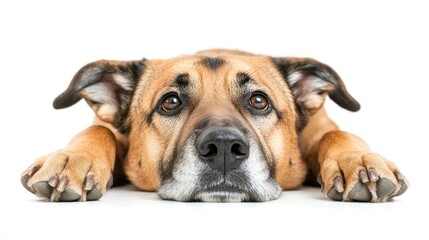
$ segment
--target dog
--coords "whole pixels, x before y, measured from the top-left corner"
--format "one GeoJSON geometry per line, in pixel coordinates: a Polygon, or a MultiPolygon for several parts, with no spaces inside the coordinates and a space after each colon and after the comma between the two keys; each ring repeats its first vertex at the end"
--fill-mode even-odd
{"type": "Polygon", "coordinates": [[[22,185],[33,194],[51,201],[87,201],[100,199],[111,186],[129,181],[141,191],[157,191],[161,199],[181,201],[234,202],[251,201],[267,201],[277,199],[284,190],[296,189],[305,183],[312,185],[320,184],[322,192],[327,198],[338,201],[384,202],[405,192],[410,184],[394,164],[371,150],[363,140],[353,134],[341,131],[328,116],[323,105],[327,96],[344,109],[357,112],[361,106],[348,92],[338,74],[328,65],[309,58],[270,57],[230,50],[209,50],[165,60],[115,61],[101,60],[87,64],[78,71],[65,91],[55,99],[53,106],[57,109],[69,107],[83,98],[96,114],[93,125],[77,134],[65,148],[37,159],[21,176],[22,185]]]}

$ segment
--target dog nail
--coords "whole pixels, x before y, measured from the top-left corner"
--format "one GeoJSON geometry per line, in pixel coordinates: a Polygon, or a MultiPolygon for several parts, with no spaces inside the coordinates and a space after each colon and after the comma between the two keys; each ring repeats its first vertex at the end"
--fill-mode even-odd
{"type": "Polygon", "coordinates": [[[401,181],[401,184],[400,189],[396,194],[396,196],[400,196],[401,195],[405,192],[407,191],[408,187],[406,183],[404,182],[406,181],[401,181]]]}
{"type": "Polygon", "coordinates": [[[371,168],[370,170],[369,168],[369,178],[372,182],[376,182],[379,178],[379,176],[377,172],[375,172],[377,171],[371,168]]]}
{"type": "Polygon", "coordinates": [[[399,171],[395,171],[394,173],[398,181],[402,181],[403,179],[403,178],[400,172],[399,171]]]}
{"type": "Polygon", "coordinates": [[[25,175],[21,177],[21,183],[23,187],[27,190],[32,193],[34,193],[34,191],[28,186],[29,176],[27,175],[25,175]]]}
{"type": "Polygon", "coordinates": [[[337,192],[342,193],[344,191],[343,182],[342,178],[340,177],[336,177],[334,180],[334,186],[337,192]]]}
{"type": "Polygon", "coordinates": [[[94,178],[91,174],[90,176],[87,176],[85,182],[84,190],[88,191],[92,189],[94,185],[94,178]]]}
{"type": "Polygon", "coordinates": [[[323,181],[321,176],[320,173],[317,177],[317,181],[321,186],[323,183],[323,181]]]}
{"type": "Polygon", "coordinates": [[[57,176],[53,176],[49,178],[48,184],[52,187],[56,187],[58,183],[59,180],[57,176]]]}
{"type": "Polygon", "coordinates": [[[113,185],[113,177],[111,176],[107,184],[106,189],[110,189],[113,185]]]}
{"type": "Polygon", "coordinates": [[[40,167],[39,165],[35,165],[31,167],[28,171],[27,175],[30,177],[34,175],[40,168],[40,167]]]}
{"type": "Polygon", "coordinates": [[[362,183],[366,183],[369,182],[369,179],[366,171],[365,170],[361,170],[360,172],[359,170],[359,179],[360,179],[362,183]]]}
{"type": "Polygon", "coordinates": [[[59,181],[58,186],[57,184],[56,190],[59,192],[63,192],[65,190],[69,183],[69,181],[67,177],[62,177],[59,181]]]}

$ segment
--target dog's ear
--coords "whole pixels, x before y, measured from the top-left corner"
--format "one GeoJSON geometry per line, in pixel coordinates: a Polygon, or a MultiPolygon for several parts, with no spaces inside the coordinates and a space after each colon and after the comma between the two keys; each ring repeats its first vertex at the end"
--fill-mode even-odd
{"type": "Polygon", "coordinates": [[[144,67],[144,60],[140,61],[127,61],[129,62],[100,60],[95,62],[90,63],[81,68],[74,76],[68,88],[54,100],[53,105],[55,109],[59,109],[68,107],[76,103],[82,98],[84,98],[100,119],[113,125],[119,129],[127,113],[133,93],[142,74],[144,67]]]}
{"type": "Polygon", "coordinates": [[[330,67],[313,59],[305,58],[273,58],[275,65],[287,82],[295,98],[295,100],[300,112],[307,118],[319,110],[323,105],[327,94],[336,103],[340,106],[350,111],[358,111],[360,107],[359,103],[348,93],[341,79],[335,71],[330,67]]]}

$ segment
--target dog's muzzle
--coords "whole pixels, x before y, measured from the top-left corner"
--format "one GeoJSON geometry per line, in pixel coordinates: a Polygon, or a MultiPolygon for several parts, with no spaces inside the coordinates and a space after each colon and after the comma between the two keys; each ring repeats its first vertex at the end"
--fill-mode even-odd
{"type": "Polygon", "coordinates": [[[210,119],[198,124],[182,146],[178,150],[172,161],[170,167],[166,168],[169,172],[163,172],[161,183],[158,193],[161,198],[182,201],[238,202],[243,201],[265,201],[275,199],[280,195],[281,190],[274,178],[273,168],[269,168],[267,159],[257,138],[237,120],[225,119],[210,119]]]}

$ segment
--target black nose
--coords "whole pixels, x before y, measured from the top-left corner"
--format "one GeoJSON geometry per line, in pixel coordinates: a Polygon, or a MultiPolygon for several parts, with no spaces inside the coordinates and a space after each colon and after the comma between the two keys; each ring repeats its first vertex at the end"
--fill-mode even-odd
{"type": "Polygon", "coordinates": [[[249,152],[249,143],[245,136],[237,129],[232,127],[209,127],[201,132],[197,138],[196,142],[196,146],[200,159],[208,164],[211,168],[220,170],[224,175],[232,169],[237,169],[242,162],[248,158],[249,152]]]}

